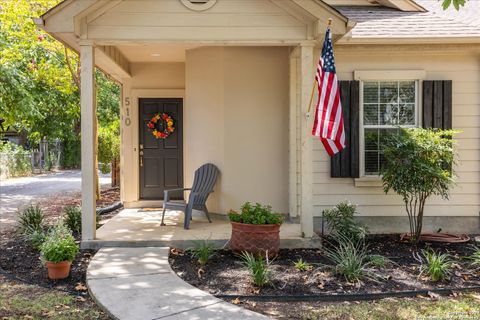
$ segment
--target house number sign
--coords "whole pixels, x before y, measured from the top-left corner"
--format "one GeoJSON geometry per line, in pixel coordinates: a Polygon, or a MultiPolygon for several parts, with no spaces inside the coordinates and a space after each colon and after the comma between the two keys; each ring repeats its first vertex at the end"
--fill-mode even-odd
{"type": "Polygon", "coordinates": [[[127,97],[125,98],[126,114],[125,122],[124,122],[126,126],[130,126],[131,122],[130,116],[129,113],[130,99],[131,98],[127,97]]]}

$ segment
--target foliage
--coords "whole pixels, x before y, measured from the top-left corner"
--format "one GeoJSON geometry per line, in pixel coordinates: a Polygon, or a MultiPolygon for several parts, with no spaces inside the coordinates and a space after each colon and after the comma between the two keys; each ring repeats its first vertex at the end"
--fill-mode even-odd
{"type": "MultiPolygon", "coordinates": [[[[63,44],[47,34],[34,24],[32,17],[38,17],[62,0],[20,0],[16,1],[0,0],[0,93],[1,117],[6,120],[5,126],[11,126],[18,131],[28,132],[28,138],[32,146],[38,143],[44,135],[50,139],[59,138],[65,141],[65,167],[78,167],[80,121],[79,90],[79,60],[77,54],[66,48],[63,44]],[[79,142],[71,147],[69,143],[76,138],[79,142]]],[[[97,113],[99,120],[99,129],[109,125],[113,121],[119,121],[119,86],[101,71],[96,69],[97,89],[97,113]]]]}
{"type": "Polygon", "coordinates": [[[43,230],[44,226],[44,220],[45,216],[42,210],[38,205],[36,206],[30,205],[24,209],[21,213],[19,213],[18,219],[19,227],[19,231],[23,233],[36,231],[37,230],[43,230]]]}
{"type": "Polygon", "coordinates": [[[0,142],[0,178],[5,178],[28,175],[32,172],[31,159],[31,153],[27,151],[22,147],[15,144],[9,142],[5,143],[0,142]]]}
{"type": "Polygon", "coordinates": [[[368,229],[354,220],[355,213],[357,214],[356,210],[356,206],[347,201],[345,201],[338,204],[332,209],[324,210],[324,216],[326,220],[329,231],[332,236],[341,236],[349,238],[356,241],[359,240],[363,240],[368,233],[368,229]]]}
{"type": "Polygon", "coordinates": [[[299,271],[307,271],[312,269],[312,266],[306,262],[301,258],[298,259],[298,260],[294,262],[294,264],[295,268],[299,271]]]}
{"type": "Polygon", "coordinates": [[[76,206],[70,206],[72,207],[67,207],[65,210],[65,214],[64,221],[67,227],[74,233],[80,233],[81,231],[81,223],[82,217],[80,208],[76,206]]]}
{"type": "Polygon", "coordinates": [[[63,143],[63,150],[60,162],[63,168],[76,168],[80,167],[81,161],[81,151],[80,136],[76,135],[69,135],[64,138],[63,143]]]}
{"type": "Polygon", "coordinates": [[[265,259],[261,256],[256,257],[256,256],[247,252],[242,252],[241,256],[243,265],[249,270],[254,284],[260,287],[262,287],[270,282],[271,273],[270,268],[270,262],[267,254],[265,259]]]}
{"type": "Polygon", "coordinates": [[[424,259],[420,268],[421,274],[428,274],[432,281],[436,282],[444,279],[450,274],[452,267],[452,262],[448,254],[443,254],[437,253],[432,250],[422,250],[423,259],[424,259]]]}
{"type": "Polygon", "coordinates": [[[114,159],[119,159],[120,139],[120,124],[118,119],[115,119],[107,126],[99,128],[98,133],[98,161],[104,164],[110,164],[114,159]]]}
{"type": "Polygon", "coordinates": [[[354,241],[344,236],[339,236],[335,244],[330,243],[330,246],[324,248],[324,255],[333,262],[335,273],[343,276],[348,281],[358,281],[368,275],[368,271],[367,269],[370,263],[366,247],[363,241],[354,241]]]}
{"type": "Polygon", "coordinates": [[[194,246],[195,247],[187,249],[192,253],[192,256],[196,258],[201,266],[204,266],[213,255],[214,254],[216,250],[214,246],[209,242],[206,240],[200,241],[202,240],[196,240],[198,241],[194,241],[194,246]]]}
{"type": "Polygon", "coordinates": [[[272,212],[271,206],[264,206],[257,202],[253,207],[250,202],[246,202],[246,203],[242,205],[240,214],[231,209],[228,215],[230,221],[235,222],[247,224],[261,225],[266,224],[281,224],[283,221],[283,217],[279,214],[272,212]]]}
{"type": "Polygon", "coordinates": [[[466,1],[467,0],[443,0],[442,5],[442,6],[444,10],[448,9],[452,3],[454,7],[457,11],[461,8],[460,7],[465,5],[466,1]]]}
{"type": "Polygon", "coordinates": [[[46,237],[45,231],[42,229],[30,229],[30,228],[25,231],[23,235],[25,240],[29,242],[32,247],[36,250],[40,250],[41,246],[44,242],[46,237]]]}
{"type": "Polygon", "coordinates": [[[472,266],[476,267],[480,267],[480,247],[478,246],[472,245],[473,250],[474,250],[472,254],[469,257],[470,260],[472,260],[472,266]]]}
{"type": "Polygon", "coordinates": [[[417,243],[422,230],[425,201],[434,194],[448,200],[450,189],[454,182],[454,175],[453,168],[455,161],[453,136],[456,131],[415,128],[413,129],[402,129],[399,134],[389,136],[384,152],[385,162],[382,172],[383,187],[386,194],[392,189],[403,198],[410,224],[410,232],[417,243]]]}
{"type": "Polygon", "coordinates": [[[74,238],[70,230],[61,222],[60,222],[49,231],[47,235],[45,240],[41,246],[41,254],[44,260],[56,263],[64,261],[73,261],[75,257],[79,251],[79,247],[74,238]]]}
{"type": "Polygon", "coordinates": [[[373,254],[375,255],[371,255],[368,257],[369,263],[373,266],[378,268],[382,268],[386,266],[387,262],[390,260],[381,255],[379,255],[373,254]]]}

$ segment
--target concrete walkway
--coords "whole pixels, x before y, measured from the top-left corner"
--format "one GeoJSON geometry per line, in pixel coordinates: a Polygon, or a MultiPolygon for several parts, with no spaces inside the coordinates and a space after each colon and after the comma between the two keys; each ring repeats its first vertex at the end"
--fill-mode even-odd
{"type": "Polygon", "coordinates": [[[154,320],[158,319],[221,320],[225,319],[262,320],[269,319],[267,317],[223,301],[186,283],[177,276],[170,267],[168,260],[169,248],[163,247],[153,248],[105,248],[100,250],[91,261],[87,273],[87,285],[93,298],[102,307],[113,317],[120,320],[154,320]]]}

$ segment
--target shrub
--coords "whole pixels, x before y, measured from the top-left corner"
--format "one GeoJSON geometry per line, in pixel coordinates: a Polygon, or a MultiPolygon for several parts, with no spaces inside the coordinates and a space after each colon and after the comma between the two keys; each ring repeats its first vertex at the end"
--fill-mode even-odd
{"type": "Polygon", "coordinates": [[[281,224],[283,221],[283,217],[279,214],[272,212],[271,206],[264,206],[257,202],[253,207],[250,202],[246,202],[246,203],[242,205],[240,214],[231,209],[228,215],[230,221],[239,223],[259,225],[266,224],[281,224]]]}
{"type": "Polygon", "coordinates": [[[370,263],[368,258],[366,246],[363,241],[353,241],[344,236],[339,236],[335,244],[330,243],[331,248],[327,247],[324,248],[325,256],[333,262],[335,273],[343,276],[346,280],[351,282],[360,280],[369,274],[368,273],[367,269],[370,263]]]}
{"type": "Polygon", "coordinates": [[[41,254],[43,259],[47,261],[56,263],[64,261],[73,261],[75,257],[79,251],[79,247],[69,229],[61,222],[48,232],[45,240],[41,246],[41,254]]]}
{"type": "Polygon", "coordinates": [[[260,287],[265,285],[270,282],[271,273],[270,268],[270,262],[267,254],[265,259],[261,256],[256,257],[256,256],[247,252],[244,252],[240,255],[243,261],[243,265],[249,270],[254,284],[260,287]]]}
{"type": "Polygon", "coordinates": [[[384,151],[385,161],[381,171],[384,191],[387,194],[391,189],[403,198],[410,224],[410,232],[415,242],[419,241],[423,223],[424,206],[427,199],[432,195],[440,196],[447,200],[449,196],[449,190],[453,184],[454,178],[453,168],[455,164],[453,135],[456,131],[415,128],[413,129],[402,129],[399,134],[390,135],[386,142],[384,151]]]}
{"type": "Polygon", "coordinates": [[[101,172],[101,173],[105,174],[109,174],[111,171],[111,169],[110,164],[106,163],[100,163],[99,168],[101,172]]]}
{"type": "Polygon", "coordinates": [[[66,225],[72,232],[76,233],[80,233],[81,231],[81,220],[82,216],[81,214],[81,210],[79,207],[73,206],[75,207],[67,207],[65,210],[65,216],[64,220],[66,225]]]}
{"type": "Polygon", "coordinates": [[[349,238],[356,241],[359,240],[363,240],[368,233],[367,228],[354,220],[355,213],[357,214],[356,210],[356,206],[347,201],[345,201],[338,204],[332,209],[324,210],[324,215],[326,222],[331,235],[335,237],[337,236],[349,238]]]}
{"type": "Polygon", "coordinates": [[[422,253],[424,261],[423,261],[420,269],[421,275],[425,273],[429,275],[432,281],[436,282],[445,279],[450,274],[452,267],[452,262],[448,254],[441,254],[431,250],[422,250],[422,253]]]}
{"type": "Polygon", "coordinates": [[[2,179],[12,177],[29,175],[32,171],[31,162],[31,152],[26,150],[21,146],[11,143],[4,143],[0,141],[0,178],[2,179]]]}
{"type": "Polygon", "coordinates": [[[38,206],[29,205],[19,214],[18,218],[19,224],[19,228],[20,232],[24,233],[24,234],[33,232],[34,231],[43,230],[44,226],[44,214],[41,208],[37,205],[38,206]]]}
{"type": "Polygon", "coordinates": [[[305,271],[310,270],[312,269],[311,265],[310,265],[301,258],[294,262],[294,264],[295,268],[299,271],[305,271]]]}
{"type": "Polygon", "coordinates": [[[206,240],[201,241],[197,240],[198,241],[194,241],[194,248],[192,248],[186,249],[192,253],[192,256],[196,258],[201,266],[204,266],[213,255],[214,254],[216,250],[214,246],[206,240]]]}

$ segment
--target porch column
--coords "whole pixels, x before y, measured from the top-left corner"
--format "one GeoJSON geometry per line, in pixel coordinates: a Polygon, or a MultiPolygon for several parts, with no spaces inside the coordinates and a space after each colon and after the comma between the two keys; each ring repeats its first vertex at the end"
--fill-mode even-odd
{"type": "Polygon", "coordinates": [[[302,44],[299,48],[299,60],[297,84],[298,91],[298,108],[300,108],[300,136],[301,150],[300,155],[301,181],[300,188],[301,192],[300,217],[302,233],[304,237],[313,237],[313,205],[312,200],[313,196],[312,143],[311,129],[313,116],[307,118],[305,116],[310,98],[314,77],[313,51],[314,45],[312,42],[307,44],[302,44]]]}
{"type": "Polygon", "coordinates": [[[95,239],[96,227],[96,195],[95,162],[96,158],[95,153],[96,136],[95,132],[96,120],[96,99],[94,71],[94,48],[92,44],[80,45],[81,81],[81,100],[81,146],[82,194],[82,241],[95,239]]]}

